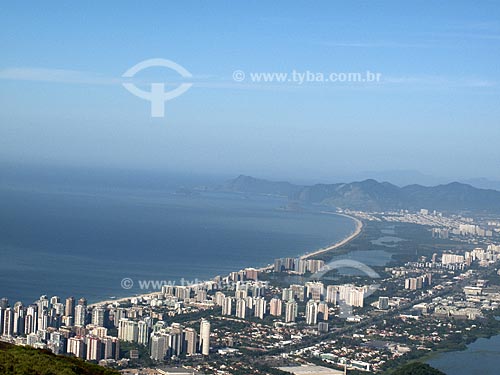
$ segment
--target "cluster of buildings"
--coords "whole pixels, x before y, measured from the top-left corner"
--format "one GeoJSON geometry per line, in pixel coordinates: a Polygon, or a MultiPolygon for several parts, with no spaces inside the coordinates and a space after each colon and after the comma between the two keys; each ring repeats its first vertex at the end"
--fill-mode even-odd
{"type": "Polygon", "coordinates": [[[108,330],[105,326],[105,322],[109,316],[109,312],[104,309],[94,309],[90,315],[88,311],[87,301],[83,298],[77,301],[72,297],[67,298],[63,304],[57,295],[49,299],[44,295],[30,306],[24,306],[21,302],[17,302],[11,308],[7,299],[2,298],[0,302],[0,330],[3,338],[18,345],[27,345],[37,348],[47,348],[56,354],[71,354],[77,357],[91,361],[108,360],[118,360],[120,356],[120,344],[118,338],[108,335],[108,330]]]}
{"type": "Polygon", "coordinates": [[[177,357],[183,354],[190,356],[200,353],[208,356],[210,348],[210,323],[207,319],[201,319],[199,335],[193,327],[185,327],[178,323],[173,323],[167,328],[164,322],[160,321],[155,324],[153,328],[153,334],[151,335],[150,356],[154,360],[159,361],[166,358],[177,357]]]}
{"type": "Polygon", "coordinates": [[[448,217],[434,210],[430,211],[426,209],[422,209],[417,212],[412,212],[408,210],[402,210],[390,212],[376,213],[371,214],[379,217],[382,221],[391,222],[398,222],[421,225],[439,228],[458,228],[461,224],[468,223],[473,220],[459,216],[452,216],[448,217]]]}
{"type": "Polygon", "coordinates": [[[452,233],[457,235],[466,236],[471,236],[492,237],[493,235],[493,231],[491,230],[481,228],[479,225],[473,224],[460,224],[458,230],[456,229],[458,228],[452,229],[452,233]]]}
{"type": "Polygon", "coordinates": [[[486,249],[480,248],[475,248],[470,251],[466,251],[462,253],[442,253],[440,261],[436,252],[430,260],[423,260],[415,262],[408,262],[405,267],[393,270],[392,273],[397,277],[404,276],[418,272],[426,272],[415,277],[409,277],[405,279],[405,289],[416,290],[432,285],[432,273],[441,273],[447,271],[464,271],[469,268],[472,264],[476,263],[481,267],[487,267],[495,263],[499,260],[500,252],[500,246],[496,245],[488,245],[486,249]]]}
{"type": "Polygon", "coordinates": [[[499,245],[490,245],[485,248],[475,248],[469,251],[442,254],[439,262],[437,253],[433,255],[430,261],[423,259],[419,261],[406,263],[404,267],[396,267],[391,269],[391,273],[396,279],[404,277],[404,289],[413,291],[427,289],[419,293],[424,297],[428,292],[430,297],[435,293],[441,291],[446,286],[451,286],[459,282],[467,284],[463,288],[463,294],[453,294],[446,296],[437,296],[429,303],[417,303],[413,309],[417,314],[411,314],[406,317],[418,319],[420,314],[425,314],[440,318],[451,318],[467,320],[473,320],[482,317],[484,311],[498,308],[500,300],[500,287],[488,287],[488,282],[479,278],[473,281],[472,286],[467,280],[471,279],[482,269],[496,264],[500,250],[499,245]],[[480,268],[472,267],[475,263],[480,268]],[[434,279],[439,280],[434,283],[434,279]]]}
{"type": "Polygon", "coordinates": [[[499,259],[500,250],[500,246],[489,245],[487,249],[485,250],[481,248],[477,248],[469,252],[465,252],[465,261],[471,263],[476,261],[479,262],[479,265],[484,267],[494,263],[499,259]]]}
{"type": "Polygon", "coordinates": [[[302,275],[308,273],[315,273],[324,267],[325,263],[323,260],[310,259],[296,258],[279,258],[274,260],[274,272],[288,272],[297,274],[302,275]]]}
{"type": "MultiPolygon", "coordinates": [[[[43,296],[28,307],[18,302],[11,308],[7,299],[0,300],[0,330],[3,340],[17,344],[49,349],[58,354],[68,354],[91,361],[120,361],[120,342],[130,342],[148,347],[151,359],[158,360],[186,355],[208,355],[210,351],[210,323],[203,318],[199,329],[177,323],[167,325],[168,317],[221,307],[221,317],[234,317],[240,319],[263,319],[267,316],[275,317],[284,324],[300,323],[309,326],[317,326],[318,331],[327,333],[329,320],[337,305],[342,304],[363,308],[367,288],[353,285],[326,285],[319,281],[310,281],[303,284],[293,284],[280,289],[271,288],[269,282],[255,280],[259,274],[251,269],[229,274],[227,277],[191,285],[163,285],[159,292],[117,301],[110,301],[97,305],[88,305],[85,299],[67,298],[64,302],[57,296],[50,298],[43,296]]],[[[307,262],[314,267],[315,262],[307,262]]]]}
{"type": "Polygon", "coordinates": [[[423,288],[432,285],[432,276],[431,272],[426,274],[415,277],[407,278],[405,280],[405,289],[412,290],[422,289],[423,288]]]}
{"type": "Polygon", "coordinates": [[[382,212],[367,212],[347,210],[341,211],[363,220],[372,221],[398,222],[405,223],[414,224],[432,227],[432,235],[436,238],[447,239],[453,236],[466,238],[475,238],[477,237],[490,238],[496,235],[500,234],[500,225],[498,221],[489,221],[480,223],[474,222],[474,219],[457,215],[446,216],[442,213],[435,210],[421,209],[416,212],[405,210],[382,212]]]}
{"type": "Polygon", "coordinates": [[[146,316],[139,319],[139,309],[103,306],[88,306],[86,300],[82,298],[76,301],[74,297],[67,298],[63,304],[57,295],[49,299],[44,295],[31,305],[25,306],[20,302],[16,302],[12,308],[6,298],[0,299],[0,331],[3,340],[19,345],[27,345],[37,348],[50,350],[56,354],[67,354],[90,361],[118,361],[120,357],[120,341],[133,342],[149,347],[152,358],[158,360],[182,354],[193,355],[197,353],[208,355],[210,338],[210,323],[206,320],[202,320],[199,334],[192,328],[187,328],[175,323],[166,328],[164,321],[158,320],[154,323],[152,316],[146,316]],[[117,330],[117,337],[110,334],[109,330],[117,330]]]}
{"type": "Polygon", "coordinates": [[[305,304],[305,320],[307,324],[313,325],[321,321],[327,321],[330,309],[339,304],[363,308],[365,295],[369,287],[364,286],[360,287],[351,284],[341,285],[329,285],[325,287],[324,282],[314,281],[305,282],[306,285],[294,284],[282,289],[281,296],[274,295],[269,298],[266,292],[267,283],[249,281],[236,283],[234,293],[230,295],[221,291],[217,291],[214,296],[215,305],[221,306],[223,316],[234,316],[241,319],[246,319],[251,317],[262,319],[266,316],[284,317],[284,323],[295,322],[298,316],[299,304],[305,304]]]}
{"type": "Polygon", "coordinates": [[[452,235],[466,237],[473,237],[477,236],[482,237],[493,237],[494,231],[490,229],[483,228],[476,224],[459,224],[458,227],[446,228],[433,228],[432,233],[435,238],[448,239],[452,235]]]}
{"type": "MultiPolygon", "coordinates": [[[[420,313],[412,317],[415,319],[420,319],[420,315],[441,319],[452,318],[458,320],[475,320],[483,317],[486,311],[497,309],[500,303],[500,286],[489,286],[487,280],[474,278],[474,271],[470,270],[455,277],[453,281],[448,282],[449,285],[465,281],[465,286],[450,294],[443,296],[437,296],[432,298],[430,302],[418,303],[413,306],[413,310],[420,313]]],[[[437,290],[443,287],[440,285],[433,287],[437,290]]]]}
{"type": "Polygon", "coordinates": [[[437,253],[433,257],[432,262],[435,265],[450,269],[458,269],[462,270],[471,266],[474,262],[478,262],[479,265],[485,267],[496,262],[499,258],[500,250],[500,246],[489,245],[487,249],[480,248],[476,248],[470,251],[467,251],[462,254],[452,253],[443,253],[441,256],[441,260],[440,264],[436,261],[437,253]]]}
{"type": "Polygon", "coordinates": [[[298,305],[295,299],[295,295],[302,295],[302,302],[304,294],[304,286],[300,285],[298,289],[295,285],[294,290],[302,289],[302,292],[297,291],[296,294],[289,294],[286,290],[284,293],[284,298],[279,299],[276,295],[268,301],[263,296],[265,288],[247,283],[243,284],[237,284],[234,296],[227,295],[220,291],[216,292],[214,298],[216,306],[222,306],[222,315],[227,316],[233,315],[241,319],[246,319],[252,317],[263,319],[268,315],[279,317],[285,314],[285,322],[295,322],[298,315],[298,305]]]}

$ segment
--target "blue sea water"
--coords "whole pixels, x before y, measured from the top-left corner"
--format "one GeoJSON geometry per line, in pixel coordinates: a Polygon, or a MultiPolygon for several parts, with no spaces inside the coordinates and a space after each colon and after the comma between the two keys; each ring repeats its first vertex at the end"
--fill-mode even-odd
{"type": "Polygon", "coordinates": [[[50,295],[84,297],[93,301],[145,292],[138,288],[138,280],[181,280],[207,279],[249,266],[262,266],[272,262],[275,257],[295,256],[341,240],[354,230],[354,221],[344,217],[311,212],[292,212],[278,209],[287,203],[284,199],[236,194],[208,192],[187,196],[177,194],[171,189],[146,189],[139,187],[116,188],[63,184],[0,184],[0,294],[13,302],[19,300],[29,304],[43,294],[50,295]],[[122,278],[131,278],[135,283],[131,290],[123,289],[120,284],[122,278]]]}

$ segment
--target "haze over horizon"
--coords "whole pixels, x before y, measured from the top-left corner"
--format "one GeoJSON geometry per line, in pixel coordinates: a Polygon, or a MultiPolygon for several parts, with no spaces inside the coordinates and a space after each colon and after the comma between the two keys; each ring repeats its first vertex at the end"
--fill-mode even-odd
{"type": "MultiPolygon", "coordinates": [[[[463,1],[427,5],[396,2],[352,4],[318,2],[304,14],[304,2],[236,4],[224,1],[216,3],[191,2],[189,9],[178,4],[157,2],[146,7],[122,8],[109,3],[88,4],[84,9],[64,2],[12,4],[0,16],[4,29],[0,41],[3,54],[0,66],[0,163],[11,163],[177,171],[213,175],[235,176],[240,174],[298,182],[338,182],[371,177],[401,184],[421,181],[428,184],[484,178],[500,182],[499,105],[500,4],[491,0],[475,4],[463,1]],[[165,118],[151,118],[149,103],[130,94],[121,86],[123,73],[138,62],[155,57],[171,59],[193,74],[194,85],[188,92],[165,104],[165,118]],[[250,72],[380,72],[381,82],[359,83],[268,83],[236,82],[231,78],[235,69],[250,72]]],[[[161,67],[138,77],[151,82],[174,79],[161,67]]]]}

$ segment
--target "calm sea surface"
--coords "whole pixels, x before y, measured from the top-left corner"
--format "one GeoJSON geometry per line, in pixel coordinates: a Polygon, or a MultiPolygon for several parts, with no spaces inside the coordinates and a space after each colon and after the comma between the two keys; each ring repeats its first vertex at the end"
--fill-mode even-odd
{"type": "Polygon", "coordinates": [[[91,301],[140,293],[137,280],[181,280],[207,279],[249,266],[261,266],[272,262],[275,257],[293,256],[322,247],[342,239],[354,230],[354,222],[346,217],[309,212],[290,212],[278,209],[286,204],[285,200],[265,197],[249,197],[238,194],[204,193],[187,197],[175,194],[175,190],[145,190],[140,188],[112,189],[85,187],[63,187],[31,185],[35,187],[1,185],[0,193],[0,296],[8,297],[11,302],[19,300],[29,304],[42,294],[79,297],[84,296],[91,301]],[[123,278],[131,278],[135,284],[131,290],[124,290],[120,284],[123,278]]]}

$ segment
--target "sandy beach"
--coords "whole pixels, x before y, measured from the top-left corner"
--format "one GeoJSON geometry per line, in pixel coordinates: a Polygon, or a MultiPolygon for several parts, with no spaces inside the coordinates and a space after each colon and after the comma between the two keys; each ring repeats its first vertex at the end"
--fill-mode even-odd
{"type": "Polygon", "coordinates": [[[354,231],[351,235],[340,241],[332,245],[315,251],[311,253],[306,253],[299,258],[304,259],[308,259],[318,255],[338,248],[346,244],[351,241],[355,238],[361,233],[363,225],[361,221],[355,217],[343,214],[323,211],[322,213],[329,214],[333,214],[342,216],[347,217],[355,221],[356,227],[354,231]]]}

